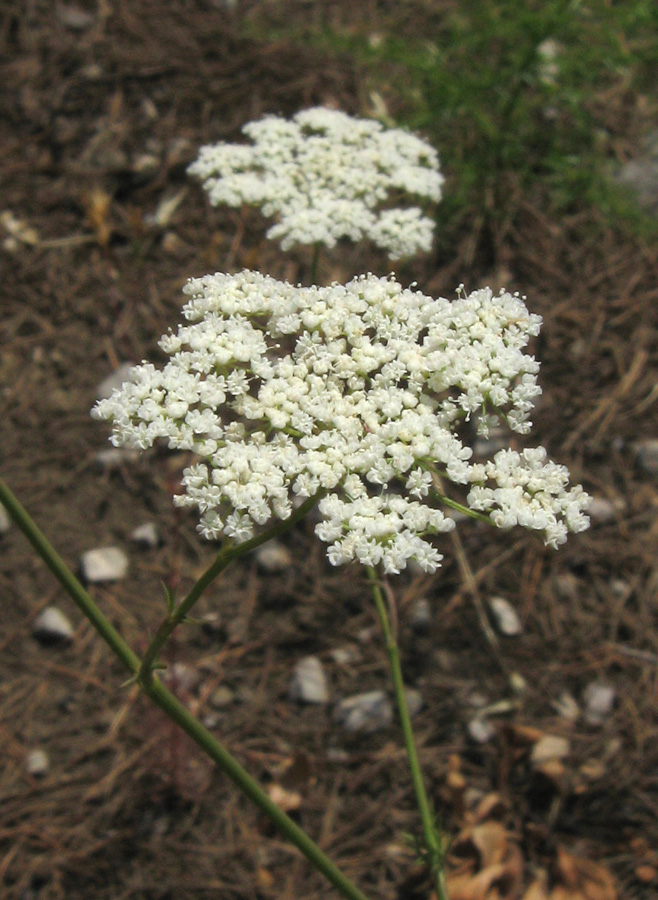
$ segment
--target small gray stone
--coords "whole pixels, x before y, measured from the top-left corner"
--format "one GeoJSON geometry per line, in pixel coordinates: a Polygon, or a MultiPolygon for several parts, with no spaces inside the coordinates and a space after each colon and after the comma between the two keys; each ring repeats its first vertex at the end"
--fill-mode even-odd
{"type": "Polygon", "coordinates": [[[133,449],[113,447],[100,451],[95,454],[95,461],[99,467],[105,471],[115,471],[125,464],[136,462],[140,456],[140,451],[133,449]]]}
{"type": "Polygon", "coordinates": [[[0,534],[4,534],[10,529],[11,521],[7,512],[4,506],[0,503],[0,534]]]}
{"type": "Polygon", "coordinates": [[[63,643],[68,643],[72,641],[74,636],[74,629],[67,617],[55,606],[50,606],[45,608],[42,612],[36,619],[33,624],[32,632],[34,637],[44,644],[63,643]]]}
{"type": "Polygon", "coordinates": [[[292,565],[292,557],[290,551],[283,545],[276,541],[270,541],[255,551],[254,556],[257,565],[260,569],[269,574],[276,574],[287,570],[292,565]]]}
{"type": "Polygon", "coordinates": [[[335,648],[330,653],[331,657],[337,665],[348,665],[357,661],[358,657],[358,653],[352,648],[335,648]]]}
{"type": "Polygon", "coordinates": [[[583,692],[583,701],[585,705],[585,711],[584,716],[587,723],[591,725],[602,725],[611,712],[613,708],[616,697],[616,691],[613,686],[599,682],[591,682],[583,692]]]}
{"type": "Polygon", "coordinates": [[[329,699],[327,680],[321,661],[316,656],[308,656],[297,662],[289,687],[289,695],[291,699],[306,703],[317,704],[326,704],[329,699]]]}
{"type": "Polygon", "coordinates": [[[467,731],[469,736],[475,743],[482,744],[489,742],[495,736],[495,730],[488,721],[484,718],[476,716],[467,723],[467,731]]]}
{"type": "Polygon", "coordinates": [[[574,697],[569,692],[564,691],[557,700],[552,702],[552,705],[560,717],[570,722],[576,722],[580,715],[580,708],[574,697]]]}
{"type": "Polygon", "coordinates": [[[391,704],[383,690],[374,690],[343,699],[334,710],[334,718],[347,732],[373,733],[386,728],[391,724],[393,717],[393,710],[391,704]]]}
{"type": "Polygon", "coordinates": [[[64,27],[72,31],[83,31],[91,27],[95,21],[95,16],[91,13],[79,7],[71,5],[61,5],[57,4],[57,15],[64,27]]]}
{"type": "Polygon", "coordinates": [[[410,623],[415,632],[426,632],[431,625],[432,617],[430,601],[425,597],[421,597],[414,602],[411,612],[410,623]]]}
{"type": "Polygon", "coordinates": [[[588,508],[587,513],[591,520],[592,524],[604,524],[609,522],[615,520],[618,514],[623,511],[625,504],[621,501],[614,502],[605,497],[593,497],[588,508]]]}
{"type": "Polygon", "coordinates": [[[155,548],[159,546],[161,542],[159,531],[157,525],[152,522],[148,522],[139,526],[131,532],[130,539],[141,546],[147,548],[155,548]]]}
{"type": "Polygon", "coordinates": [[[98,386],[96,392],[96,396],[98,400],[109,398],[115,389],[119,389],[125,381],[130,380],[130,374],[135,365],[129,362],[125,362],[120,364],[118,368],[101,382],[98,386]]]}
{"type": "Polygon", "coordinates": [[[521,634],[523,630],[521,622],[516,611],[510,602],[504,598],[500,597],[494,597],[489,599],[489,605],[494,616],[497,627],[500,633],[506,636],[515,636],[521,634]]]}
{"type": "Polygon", "coordinates": [[[128,558],[124,551],[117,547],[104,547],[88,551],[83,554],[81,560],[81,565],[83,576],[87,581],[92,583],[119,580],[126,576],[128,568],[128,558]]]}
{"type": "Polygon", "coordinates": [[[646,473],[653,476],[658,476],[658,439],[647,439],[636,442],[633,446],[637,462],[640,468],[646,473]]]}
{"type": "Polygon", "coordinates": [[[48,773],[50,766],[49,759],[47,753],[42,749],[37,748],[29,751],[26,756],[25,761],[25,769],[28,774],[34,777],[43,777],[48,773]]]}
{"type": "Polygon", "coordinates": [[[424,701],[421,692],[414,688],[405,687],[405,695],[409,714],[412,719],[420,712],[424,704],[424,701]]]}
{"type": "Polygon", "coordinates": [[[170,665],[160,673],[161,680],[176,693],[186,694],[192,691],[196,687],[200,680],[200,675],[197,669],[183,662],[177,662],[170,665]]]}
{"type": "Polygon", "coordinates": [[[235,700],[235,694],[230,688],[225,685],[221,685],[214,690],[210,697],[210,702],[212,706],[218,709],[224,708],[232,704],[235,700]]]}

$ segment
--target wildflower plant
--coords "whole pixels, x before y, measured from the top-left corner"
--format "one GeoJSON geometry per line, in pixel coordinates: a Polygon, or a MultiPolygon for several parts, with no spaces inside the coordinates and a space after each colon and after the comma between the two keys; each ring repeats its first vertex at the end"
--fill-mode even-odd
{"type": "MultiPolygon", "coordinates": [[[[423,834],[422,847],[438,900],[446,900],[445,847],[426,794],[412,732],[390,603],[382,587],[382,576],[399,573],[413,559],[427,572],[435,572],[442,558],[435,539],[456,526],[449,512],[455,509],[503,529],[518,525],[539,532],[552,548],[587,526],[588,497],[580,486],[569,486],[568,470],[547,459],[545,449],[501,450],[488,460],[474,462],[468,438],[502,424],[522,436],[530,433],[530,414],[538,394],[538,363],[525,349],[542,324],[517,294],[459,290],[456,299],[433,298],[388,278],[362,274],[346,284],[295,286],[252,271],[192,278],[185,287],[184,323],[159,341],[169,360],[161,370],[146,362],[134,368],[124,385],[94,407],[94,417],[112,422],[114,445],[145,449],[162,440],[172,449],[192,452],[196,460],[184,471],[177,505],[197,508],[201,535],[223,542],[213,562],[183,599],[167,592],[167,612],[141,659],[122,639],[1,479],[0,500],[64,587],[120,659],[147,696],[177,722],[346,898],[366,900],[363,894],[253,780],[206,728],[172,695],[156,675],[162,649],[209,585],[231,562],[292,527],[315,507],[320,517],[315,529],[333,565],[357,562],[365,567],[383,631],[423,834]]],[[[384,205],[396,191],[438,201],[442,181],[435,152],[414,136],[328,110],[312,109],[287,122],[272,116],[244,129],[255,145],[205,148],[191,170],[203,178],[214,202],[259,204],[278,220],[269,233],[286,247],[298,242],[333,246],[339,239],[369,237],[393,255],[404,255],[429,245],[432,224],[418,209],[398,210],[384,205]]]]}
{"type": "Polygon", "coordinates": [[[520,297],[483,289],[453,300],[434,299],[389,279],[363,275],[346,284],[307,288],[280,282],[255,272],[244,271],[236,275],[215,275],[189,280],[184,292],[191,297],[182,312],[189,323],[162,338],[160,346],[172,358],[162,371],[147,363],[133,369],[131,379],[94,408],[94,416],[114,422],[113,444],[144,449],[163,438],[172,449],[193,451],[198,461],[185,470],[177,505],[198,507],[201,532],[208,539],[248,540],[272,519],[288,519],[296,501],[319,497],[317,535],[329,544],[328,560],[335,565],[356,560],[371,567],[381,563],[385,573],[399,573],[411,558],[432,573],[442,560],[432,538],[455,527],[441,503],[440,483],[449,482],[463,488],[465,507],[483,514],[499,527],[521,526],[541,531],[547,544],[558,546],[569,532],[585,529],[588,498],[579,486],[568,489],[568,471],[547,460],[544,448],[498,452],[488,463],[471,463],[472,451],[462,436],[463,422],[478,413],[477,432],[486,435],[491,425],[504,420],[514,432],[528,433],[539,365],[524,349],[530,337],[538,333],[541,319],[529,313],[520,297]]]}
{"type": "Polygon", "coordinates": [[[435,148],[403,129],[386,128],[375,120],[352,117],[343,112],[318,106],[302,111],[289,120],[273,115],[245,125],[243,131],[252,144],[221,143],[202,147],[198,158],[187,170],[201,179],[213,205],[259,206],[265,216],[276,220],[267,233],[268,239],[279,240],[283,251],[302,244],[333,248],[343,237],[355,242],[367,238],[396,260],[431,248],[434,223],[418,205],[401,207],[398,201],[405,197],[436,203],[440,200],[443,181],[435,148]]]}

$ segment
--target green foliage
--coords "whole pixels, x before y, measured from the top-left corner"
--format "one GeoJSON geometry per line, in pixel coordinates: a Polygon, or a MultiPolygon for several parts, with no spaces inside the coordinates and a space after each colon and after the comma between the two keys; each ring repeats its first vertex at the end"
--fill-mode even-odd
{"type": "MultiPolygon", "coordinates": [[[[466,220],[475,217],[495,228],[496,221],[509,220],[522,196],[535,193],[557,215],[594,205],[611,218],[624,220],[634,230],[655,231],[624,191],[612,184],[614,139],[634,95],[655,92],[655,66],[658,61],[658,4],[653,0],[535,0],[521,5],[513,0],[480,0],[474,3],[436,4],[429,25],[420,38],[408,27],[396,29],[393,17],[383,15],[379,35],[357,34],[315,24],[309,38],[327,52],[349,53],[363,69],[373,90],[381,90],[402,112],[401,123],[428,136],[439,150],[448,183],[439,211],[439,241],[451,246],[466,220]]],[[[418,19],[422,24],[423,8],[418,4],[418,19]]]]}

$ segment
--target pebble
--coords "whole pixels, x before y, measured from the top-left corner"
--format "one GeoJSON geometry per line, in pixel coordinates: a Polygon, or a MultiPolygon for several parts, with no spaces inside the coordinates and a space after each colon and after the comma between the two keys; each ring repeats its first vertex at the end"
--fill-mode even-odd
{"type": "Polygon", "coordinates": [[[315,704],[326,704],[329,699],[329,693],[326,675],[321,662],[316,656],[308,656],[297,662],[289,687],[289,695],[291,699],[301,702],[315,704]]]}
{"type": "Polygon", "coordinates": [[[186,694],[192,691],[198,684],[200,680],[200,676],[198,670],[192,666],[182,662],[177,662],[170,665],[165,669],[160,672],[161,679],[170,689],[176,693],[186,694]]]}
{"type": "Polygon", "coordinates": [[[74,636],[74,630],[72,625],[66,616],[56,607],[50,606],[45,608],[35,620],[32,629],[32,633],[35,638],[44,644],[63,643],[68,643],[72,641],[74,636]]]}
{"type": "Polygon", "coordinates": [[[653,476],[658,476],[658,439],[647,439],[636,442],[633,446],[635,457],[640,468],[646,473],[653,476]]]}
{"type": "Polygon", "coordinates": [[[476,716],[467,723],[467,731],[469,736],[475,743],[482,744],[489,742],[495,736],[495,731],[491,724],[484,718],[476,716]]]}
{"type": "Polygon", "coordinates": [[[338,665],[348,665],[358,661],[358,654],[353,648],[336,648],[330,651],[330,654],[334,662],[338,665]]]}
{"type": "Polygon", "coordinates": [[[204,614],[201,618],[201,627],[205,633],[212,636],[216,636],[220,634],[222,630],[222,621],[220,613],[213,611],[204,614]]]}
{"type": "Polygon", "coordinates": [[[569,692],[564,691],[557,700],[552,702],[552,705],[560,717],[570,722],[576,722],[580,715],[580,708],[574,697],[569,692]]]}
{"type": "Polygon", "coordinates": [[[161,545],[161,540],[158,528],[156,524],[152,522],[148,522],[139,526],[132,531],[130,535],[130,539],[137,544],[146,548],[155,548],[161,545]]]}
{"type": "Polygon", "coordinates": [[[93,549],[84,553],[81,558],[81,566],[84,579],[91,583],[120,580],[126,576],[128,568],[128,558],[122,549],[116,547],[105,547],[93,549]]]}
{"type": "Polygon", "coordinates": [[[544,735],[533,745],[531,753],[531,764],[536,768],[541,766],[550,760],[558,760],[562,759],[568,755],[570,751],[570,744],[567,739],[559,736],[549,735],[544,735]]]}
{"type": "Polygon", "coordinates": [[[120,364],[118,368],[101,382],[97,387],[96,392],[96,396],[98,400],[109,398],[115,389],[120,388],[125,381],[129,380],[130,374],[135,365],[129,362],[125,362],[120,364]]]}
{"type": "Polygon", "coordinates": [[[432,618],[430,601],[425,597],[421,597],[414,602],[411,612],[410,621],[413,630],[419,633],[426,632],[429,628],[431,624],[432,618]]]}
{"type": "Polygon", "coordinates": [[[586,722],[591,725],[602,725],[611,712],[613,708],[616,697],[616,692],[615,688],[607,684],[599,682],[593,682],[583,691],[583,701],[585,705],[584,717],[586,722]]]}
{"type": "Polygon", "coordinates": [[[351,696],[342,700],[336,707],[334,711],[334,718],[345,730],[352,733],[359,732],[366,734],[372,733],[387,728],[393,720],[393,708],[384,690],[376,690],[351,696]]]}
{"type": "Polygon", "coordinates": [[[412,718],[418,714],[424,705],[424,701],[421,692],[414,688],[405,688],[405,694],[409,715],[412,718]]]}
{"type": "Polygon", "coordinates": [[[25,759],[25,769],[28,774],[34,777],[43,777],[48,773],[50,766],[48,755],[43,749],[33,749],[28,752],[25,759]]]}
{"type": "Polygon", "coordinates": [[[587,513],[591,520],[592,524],[604,524],[614,520],[617,516],[624,508],[625,504],[621,501],[614,502],[605,497],[593,497],[589,506],[587,513]]]}
{"type": "Polygon", "coordinates": [[[260,569],[269,574],[273,574],[280,573],[288,569],[292,563],[292,556],[289,550],[283,545],[276,541],[270,541],[255,551],[254,556],[257,565],[260,569]]]}
{"type": "Polygon", "coordinates": [[[515,636],[522,633],[523,627],[516,611],[510,602],[504,598],[500,597],[494,597],[489,599],[489,604],[500,633],[506,636],[515,636]]]}
{"type": "Polygon", "coordinates": [[[8,514],[4,506],[0,503],[0,534],[6,533],[10,528],[11,522],[8,514]]]}
{"type": "Polygon", "coordinates": [[[79,7],[71,5],[63,5],[57,4],[57,15],[64,27],[72,31],[83,31],[91,27],[95,21],[95,16],[91,13],[79,7]]]}
{"type": "Polygon", "coordinates": [[[224,708],[232,704],[235,700],[235,694],[230,688],[225,685],[221,685],[210,695],[210,702],[212,706],[218,709],[224,708]]]}
{"type": "Polygon", "coordinates": [[[127,463],[132,463],[138,460],[140,455],[140,451],[134,449],[124,448],[109,448],[96,453],[94,458],[97,465],[105,471],[114,471],[120,468],[127,463]]]}

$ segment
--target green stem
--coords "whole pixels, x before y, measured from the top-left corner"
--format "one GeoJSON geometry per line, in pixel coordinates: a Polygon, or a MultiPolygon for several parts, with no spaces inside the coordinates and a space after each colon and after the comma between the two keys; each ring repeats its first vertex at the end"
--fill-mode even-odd
{"type": "Polygon", "coordinates": [[[267,530],[253,538],[236,545],[229,543],[220,550],[213,562],[197,581],[184,599],[160,624],[142,659],[137,679],[146,687],[150,682],[162,648],[178,625],[183,622],[193,607],[213,580],[233,561],[268,541],[285,533],[305,517],[321,498],[325,492],[321,491],[308,499],[294,511],[288,519],[278,521],[267,530]]]}
{"type": "MultiPolygon", "coordinates": [[[[144,693],[193,739],[197,744],[238,787],[280,830],[347,900],[367,900],[366,896],[344,875],[324,853],[270,798],[234,758],[151,672],[151,677],[140,684],[144,693]]],[[[13,520],[76,604],[130,672],[137,677],[141,661],[101,612],[92,598],[76,578],[5,483],[0,478],[0,500],[13,520]]]]}
{"type": "Polygon", "coordinates": [[[414,790],[422,824],[425,848],[436,893],[437,900],[448,900],[448,896],[445,875],[445,855],[442,836],[437,827],[426,793],[414,738],[406,697],[398,647],[389,619],[386,606],[376,571],[371,567],[366,567],[377,612],[381,623],[390,664],[394,689],[414,790]]]}

